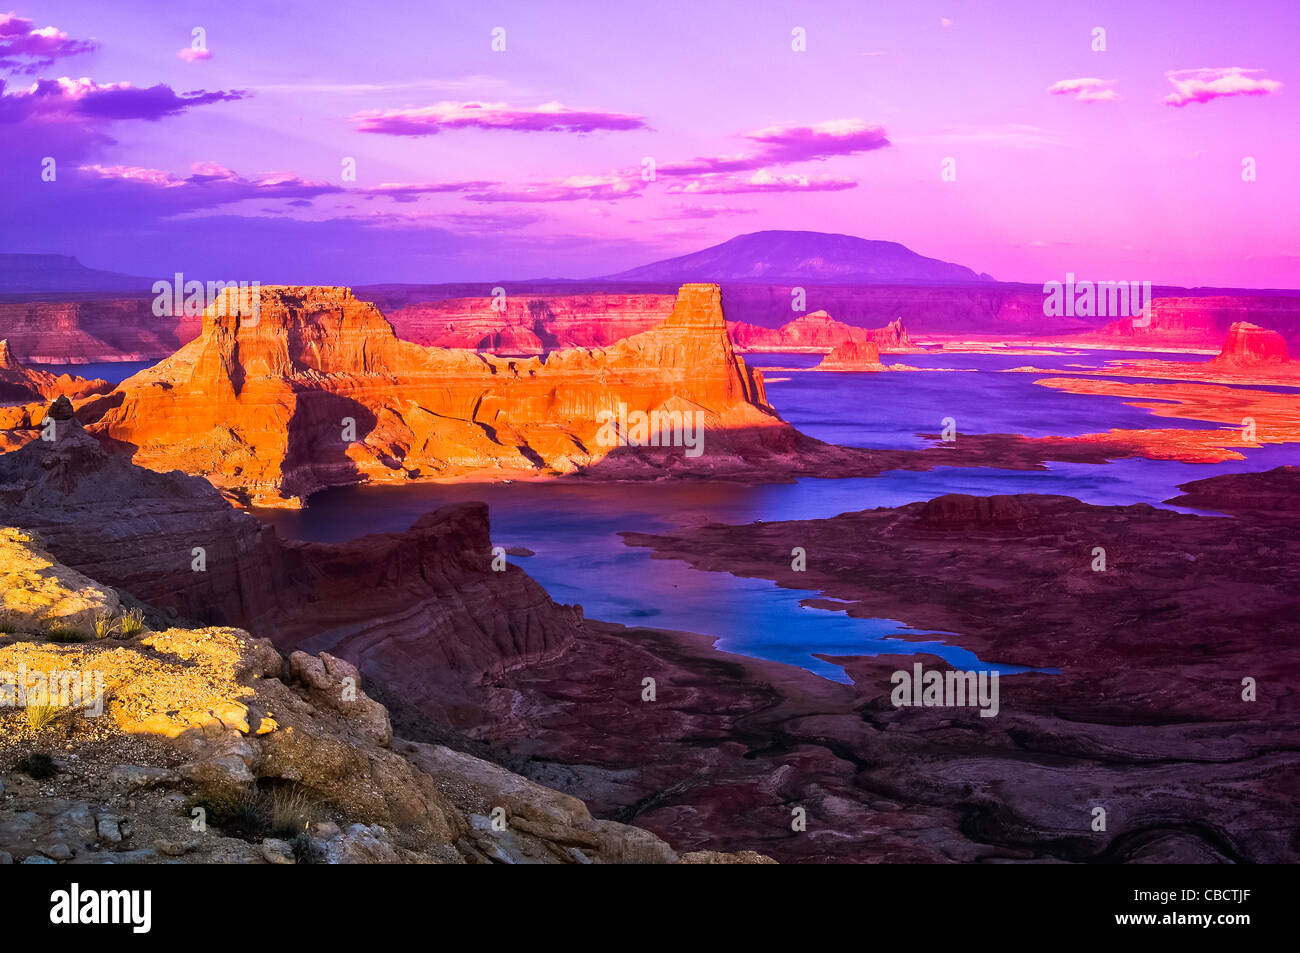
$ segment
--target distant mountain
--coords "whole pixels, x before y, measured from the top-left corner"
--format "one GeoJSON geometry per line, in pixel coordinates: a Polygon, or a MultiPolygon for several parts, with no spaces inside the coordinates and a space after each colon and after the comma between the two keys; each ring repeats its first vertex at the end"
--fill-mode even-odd
{"type": "Polygon", "coordinates": [[[152,280],[118,273],[87,268],[72,256],[49,254],[0,254],[0,294],[67,292],[149,292],[152,286],[152,280]]]}
{"type": "Polygon", "coordinates": [[[803,282],[813,284],[880,284],[899,283],[932,284],[980,283],[995,281],[988,274],[980,274],[963,266],[924,257],[897,243],[822,232],[769,230],[742,235],[698,252],[649,264],[616,274],[605,276],[605,280],[682,283],[699,281],[760,282],[803,282]]]}

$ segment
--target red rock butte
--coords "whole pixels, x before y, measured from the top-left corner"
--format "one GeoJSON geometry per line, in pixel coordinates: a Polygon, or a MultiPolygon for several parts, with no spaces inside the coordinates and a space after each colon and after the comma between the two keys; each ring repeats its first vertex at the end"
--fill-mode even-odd
{"type": "Polygon", "coordinates": [[[1292,363],[1285,338],[1279,333],[1247,322],[1237,322],[1231,325],[1219,355],[1209,363],[1216,365],[1227,365],[1235,367],[1253,367],[1292,363]]]}
{"type": "Polygon", "coordinates": [[[885,367],[881,361],[879,347],[873,342],[863,342],[849,341],[836,346],[816,367],[820,370],[880,370],[885,367]]]}
{"type": "Polygon", "coordinates": [[[436,478],[487,480],[591,471],[616,475],[603,461],[614,449],[599,442],[600,416],[629,412],[701,415],[707,438],[700,461],[684,461],[678,447],[659,454],[674,466],[707,466],[716,453],[742,463],[748,452],[788,450],[797,434],[767,403],[761,374],[747,366],[730,345],[718,285],[688,284],[681,287],[671,314],[656,327],[603,348],[556,350],[545,356],[510,359],[468,351],[425,347],[401,340],[374,305],[357,299],[348,288],[263,286],[256,311],[229,295],[213,303],[204,314],[202,334],[171,357],[123,382],[112,394],[81,403],[77,411],[88,430],[151,469],[196,473],[247,501],[269,505],[297,505],[303,497],[326,486],[436,478]]]}

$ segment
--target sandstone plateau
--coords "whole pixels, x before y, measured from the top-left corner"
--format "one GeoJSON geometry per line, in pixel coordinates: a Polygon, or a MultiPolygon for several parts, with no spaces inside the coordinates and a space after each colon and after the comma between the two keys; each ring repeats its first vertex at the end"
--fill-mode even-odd
{"type": "Polygon", "coordinates": [[[460,350],[427,348],[399,339],[374,306],[356,299],[347,289],[263,287],[258,320],[234,306],[208,308],[202,335],[170,358],[122,383],[113,393],[77,405],[87,429],[151,469],[198,473],[243,500],[262,505],[291,505],[326,486],[448,478],[483,480],[580,473],[588,478],[647,478],[664,474],[753,477],[779,472],[816,472],[818,451],[834,456],[838,451],[799,435],[766,402],[761,373],[747,368],[728,338],[717,285],[685,285],[671,314],[655,328],[603,348],[578,348],[514,360],[460,350]],[[658,421],[661,428],[639,438],[633,430],[611,436],[611,422],[638,413],[658,421]],[[687,455],[676,421],[703,425],[700,455],[687,455]]]}

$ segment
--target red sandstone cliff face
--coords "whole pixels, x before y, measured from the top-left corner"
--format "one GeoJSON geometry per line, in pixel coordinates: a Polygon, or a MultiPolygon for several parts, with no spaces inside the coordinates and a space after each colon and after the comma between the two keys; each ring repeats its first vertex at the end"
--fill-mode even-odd
{"type": "MultiPolygon", "coordinates": [[[[90,380],[65,374],[57,376],[48,372],[28,368],[15,357],[8,340],[0,340],[0,402],[26,402],[44,399],[53,399],[63,394],[73,399],[106,392],[112,389],[112,385],[101,379],[90,380]]],[[[14,426],[13,421],[0,424],[0,426],[14,426]]],[[[0,413],[0,418],[8,419],[12,412],[8,415],[0,413]]]]}
{"type": "Polygon", "coordinates": [[[1157,346],[1163,344],[1175,347],[1210,348],[1220,346],[1232,325],[1245,321],[1278,332],[1287,341],[1300,342],[1300,299],[1281,296],[1241,296],[1158,298],[1152,302],[1149,325],[1135,326],[1133,318],[1123,318],[1110,322],[1087,337],[1113,342],[1120,338],[1139,346],[1157,346]]]}
{"type": "Polygon", "coordinates": [[[29,363],[76,364],[102,362],[149,360],[165,357],[199,334],[200,320],[193,317],[156,317],[152,310],[152,297],[112,298],[91,297],[73,302],[41,301],[0,302],[0,338],[8,338],[16,356],[29,363]]]}
{"type": "Polygon", "coordinates": [[[849,342],[837,345],[817,366],[816,370],[860,370],[869,371],[884,370],[884,366],[880,359],[880,350],[874,342],[849,342]]]}
{"type": "Polygon", "coordinates": [[[0,454],[0,505],[7,521],[38,532],[60,561],[157,607],[203,623],[236,625],[273,639],[284,649],[312,643],[346,656],[429,712],[441,712],[479,676],[561,653],[583,626],[581,609],[554,604],[543,588],[515,566],[493,571],[487,505],[474,503],[445,507],[420,518],[406,533],[377,534],[337,545],[283,541],[271,527],[230,505],[206,480],[176,472],[158,473],[134,465],[122,455],[108,452],[80,426],[64,401],[49,410],[57,421],[54,441],[35,440],[13,453],[0,454]]]}
{"type": "Polygon", "coordinates": [[[1281,334],[1246,322],[1237,322],[1232,325],[1219,355],[1209,362],[1214,365],[1224,365],[1235,368],[1249,368],[1292,363],[1286,342],[1281,334]]]}
{"type": "Polygon", "coordinates": [[[788,447],[796,433],[766,404],[761,374],[748,368],[728,339],[717,285],[685,285],[678,294],[673,312],[661,325],[605,348],[557,350],[542,358],[511,360],[459,350],[426,348],[399,339],[377,309],[341,288],[263,287],[258,318],[240,312],[237,300],[208,308],[201,338],[80,409],[89,429],[128,452],[143,467],[196,473],[252,502],[283,506],[326,486],[443,477],[486,479],[575,472],[599,462],[618,447],[609,438],[608,418],[625,414],[698,415],[707,432],[700,461],[686,459],[682,445],[663,452],[675,465],[710,464],[710,449],[726,450],[730,461],[743,456],[746,447],[776,452],[788,447]]]}
{"type": "Polygon", "coordinates": [[[842,344],[871,342],[881,350],[894,351],[912,350],[913,346],[901,318],[897,318],[884,327],[871,329],[854,326],[834,319],[825,311],[816,311],[800,317],[774,329],[739,322],[729,324],[729,330],[738,349],[750,351],[798,352],[827,352],[842,344]]]}
{"type": "Polygon", "coordinates": [[[398,336],[423,345],[515,355],[534,355],[558,348],[607,346],[621,339],[653,328],[673,312],[674,295],[656,294],[599,293],[578,295],[508,295],[501,304],[491,297],[458,298],[407,305],[387,314],[398,336]]]}

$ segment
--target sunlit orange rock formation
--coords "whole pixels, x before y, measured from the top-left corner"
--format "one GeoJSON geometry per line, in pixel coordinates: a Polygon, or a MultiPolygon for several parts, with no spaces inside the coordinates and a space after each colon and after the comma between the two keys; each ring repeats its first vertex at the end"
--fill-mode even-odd
{"type": "Polygon", "coordinates": [[[323,486],[430,478],[495,479],[571,472],[590,467],[618,448],[601,439],[603,420],[622,413],[673,415],[702,422],[707,438],[699,461],[686,460],[680,447],[656,448],[665,461],[709,467],[720,450],[732,462],[750,450],[788,451],[796,434],[766,403],[761,374],[747,367],[728,339],[717,285],[683,285],[671,315],[655,328],[600,349],[571,349],[516,361],[467,351],[423,347],[400,339],[376,308],[344,288],[262,287],[259,315],[241,312],[234,296],[208,308],[201,336],[158,365],[125,381],[115,393],[84,403],[79,412],[91,432],[131,453],[135,462],[155,470],[179,469],[201,475],[255,504],[290,505],[323,486]]]}

